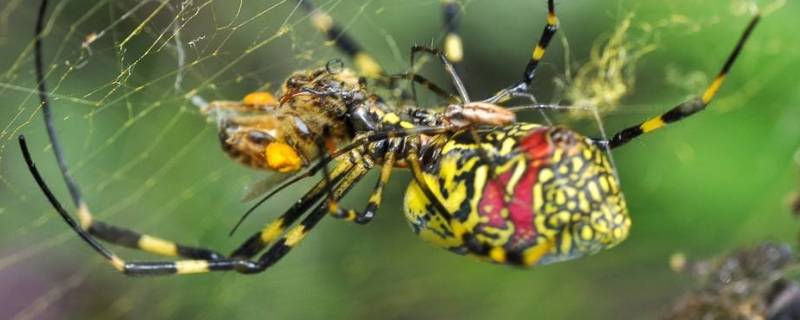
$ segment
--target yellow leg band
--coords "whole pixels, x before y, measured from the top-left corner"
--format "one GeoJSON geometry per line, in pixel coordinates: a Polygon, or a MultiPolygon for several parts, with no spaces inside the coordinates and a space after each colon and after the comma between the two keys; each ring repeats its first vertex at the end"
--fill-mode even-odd
{"type": "Polygon", "coordinates": [[[124,272],[125,268],[125,262],[120,258],[114,255],[114,256],[111,257],[111,261],[110,261],[112,265],[116,270],[120,272],[124,272]]]}
{"type": "Polygon", "coordinates": [[[665,124],[660,115],[659,117],[653,118],[646,121],[640,126],[641,130],[645,133],[653,131],[660,128],[664,126],[665,124]]]}
{"type": "Polygon", "coordinates": [[[276,239],[280,235],[283,230],[282,226],[283,222],[283,219],[277,219],[268,225],[261,233],[261,241],[264,243],[269,243],[276,239]]]}
{"type": "Polygon", "coordinates": [[[77,214],[79,219],[81,228],[87,231],[92,224],[93,222],[92,216],[86,204],[82,202],[82,203],[79,204],[78,210],[78,214],[77,214]]]}
{"type": "Polygon", "coordinates": [[[376,78],[380,76],[383,72],[382,68],[379,65],[371,56],[365,53],[357,53],[354,58],[355,63],[361,71],[362,73],[371,78],[376,78]]]}
{"type": "Polygon", "coordinates": [[[463,61],[463,45],[461,37],[458,35],[453,33],[449,33],[446,37],[444,42],[445,54],[449,61],[456,63],[463,61]]]}
{"type": "Polygon", "coordinates": [[[558,20],[555,14],[553,13],[548,13],[547,22],[550,25],[557,25],[558,21],[558,20]]]}
{"type": "Polygon", "coordinates": [[[726,77],[722,75],[721,76],[717,76],[705,92],[702,97],[702,101],[704,104],[708,104],[713,98],[714,97],[721,86],[723,81],[726,77]]]}
{"type": "Polygon", "coordinates": [[[209,270],[208,262],[204,260],[184,260],[175,262],[175,266],[178,274],[184,274],[201,273],[208,272],[209,270]]]}
{"type": "Polygon", "coordinates": [[[285,243],[288,246],[293,247],[303,239],[305,235],[305,230],[303,226],[298,226],[288,233],[285,243]]]}
{"type": "Polygon", "coordinates": [[[174,243],[161,239],[153,237],[146,235],[142,235],[137,244],[139,248],[143,250],[161,255],[170,256],[177,256],[177,247],[174,243]]]}
{"type": "Polygon", "coordinates": [[[538,61],[542,59],[545,53],[545,49],[538,45],[537,45],[533,52],[532,58],[534,61],[538,61]]]}

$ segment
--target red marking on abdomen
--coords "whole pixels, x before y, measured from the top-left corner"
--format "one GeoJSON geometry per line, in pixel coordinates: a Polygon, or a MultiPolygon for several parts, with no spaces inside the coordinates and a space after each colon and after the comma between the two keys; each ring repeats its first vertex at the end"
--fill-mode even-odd
{"type": "Polygon", "coordinates": [[[482,193],[482,196],[478,207],[479,215],[483,216],[488,218],[487,224],[496,228],[501,228],[505,227],[504,219],[501,214],[502,209],[507,206],[504,200],[505,188],[511,176],[511,172],[507,172],[497,176],[493,179],[488,181],[482,193]]]}
{"type": "Polygon", "coordinates": [[[523,176],[514,188],[514,194],[508,206],[509,212],[509,218],[515,227],[515,231],[510,244],[513,247],[529,243],[534,240],[537,233],[533,221],[535,214],[533,204],[533,188],[537,182],[538,168],[533,168],[529,167],[526,171],[523,176]]]}
{"type": "Polygon", "coordinates": [[[553,147],[550,140],[549,134],[550,130],[546,127],[541,128],[537,128],[521,139],[518,147],[528,155],[530,160],[543,159],[548,158],[553,152],[553,147]]]}
{"type": "Polygon", "coordinates": [[[553,147],[548,136],[549,129],[545,128],[535,130],[520,140],[519,147],[524,153],[527,167],[523,175],[513,188],[513,193],[508,202],[505,198],[505,191],[513,172],[513,168],[489,180],[484,188],[478,209],[480,215],[488,218],[487,224],[493,227],[504,227],[507,221],[502,217],[501,212],[505,207],[508,211],[508,219],[514,227],[514,233],[506,246],[510,249],[521,249],[532,245],[537,233],[534,223],[535,212],[533,194],[534,187],[538,182],[538,174],[542,167],[548,165],[553,152],[553,147]]]}

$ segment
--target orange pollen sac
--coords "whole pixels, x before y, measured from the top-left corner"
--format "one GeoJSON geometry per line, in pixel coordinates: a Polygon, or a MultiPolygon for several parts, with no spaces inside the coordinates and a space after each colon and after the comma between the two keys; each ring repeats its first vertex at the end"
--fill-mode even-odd
{"type": "Polygon", "coordinates": [[[260,106],[277,105],[277,101],[273,95],[267,92],[252,92],[244,97],[243,104],[251,107],[260,106]]]}
{"type": "Polygon", "coordinates": [[[275,142],[267,145],[265,152],[267,163],[270,168],[279,172],[284,173],[296,171],[300,169],[302,165],[301,159],[296,150],[287,144],[279,142],[275,142]]]}

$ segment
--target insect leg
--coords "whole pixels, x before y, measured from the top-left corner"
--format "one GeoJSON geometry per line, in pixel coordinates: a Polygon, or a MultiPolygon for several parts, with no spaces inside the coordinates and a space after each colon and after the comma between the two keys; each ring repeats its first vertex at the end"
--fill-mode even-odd
{"type": "Polygon", "coordinates": [[[643,134],[652,132],[665,126],[671,123],[676,122],[705,109],[712,100],[721,86],[730,69],[738,56],[748,38],[760,19],[760,15],[755,15],[750,22],[740,37],[736,45],[717,75],[701,96],[692,99],[679,104],[661,115],[651,118],[639,124],[624,129],[617,133],[608,141],[598,141],[602,144],[606,144],[611,148],[615,148],[623,145],[635,138],[643,134]]]}

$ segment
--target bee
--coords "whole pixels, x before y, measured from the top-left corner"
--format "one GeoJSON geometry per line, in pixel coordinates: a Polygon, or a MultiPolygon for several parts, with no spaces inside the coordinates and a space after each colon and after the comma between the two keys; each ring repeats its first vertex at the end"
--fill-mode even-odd
{"type": "Polygon", "coordinates": [[[363,90],[359,79],[350,69],[334,74],[323,69],[298,72],[290,76],[283,86],[280,102],[267,92],[254,92],[249,94],[241,101],[215,101],[201,106],[201,111],[217,122],[222,149],[234,159],[252,168],[276,171],[280,173],[292,173],[306,167],[320,156],[319,141],[325,138],[329,144],[339,144],[352,138],[352,130],[343,118],[348,111],[345,102],[337,97],[311,94],[316,90],[328,90],[342,93],[362,94],[363,90]]]}

